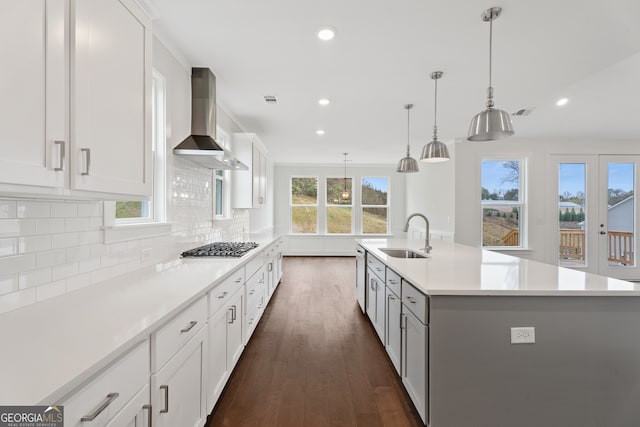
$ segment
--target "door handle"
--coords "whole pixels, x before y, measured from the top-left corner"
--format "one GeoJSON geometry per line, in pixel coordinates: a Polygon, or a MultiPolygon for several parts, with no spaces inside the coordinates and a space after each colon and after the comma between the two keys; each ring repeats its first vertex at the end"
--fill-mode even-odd
{"type": "Polygon", "coordinates": [[[600,231],[599,234],[601,235],[605,235],[608,233],[605,231],[600,231]]]}
{"type": "Polygon", "coordinates": [[[59,166],[55,168],[54,167],[54,171],[64,171],[64,167],[65,155],[66,155],[65,150],[65,141],[54,141],[54,144],[59,145],[60,145],[60,149],[59,166]]]}
{"type": "Polygon", "coordinates": [[[93,421],[96,418],[117,398],[119,397],[119,393],[108,393],[106,398],[103,402],[92,414],[86,415],[81,418],[81,422],[93,421]]]}
{"type": "Polygon", "coordinates": [[[148,411],[148,427],[152,427],[152,405],[148,404],[144,404],[146,405],[143,405],[143,409],[149,410],[148,411]]]}
{"type": "Polygon", "coordinates": [[[165,390],[164,409],[159,410],[159,413],[168,413],[169,411],[169,386],[167,385],[161,385],[160,388],[161,390],[165,390]]]}
{"type": "Polygon", "coordinates": [[[230,307],[226,310],[231,313],[231,317],[230,321],[227,322],[230,324],[234,323],[234,319],[235,321],[233,314],[233,309],[234,308],[230,307]]]}
{"type": "Polygon", "coordinates": [[[86,161],[86,168],[85,172],[82,172],[81,175],[89,175],[90,171],[91,158],[90,153],[90,149],[86,148],[82,148],[80,151],[83,153],[85,153],[86,161]]]}
{"type": "Polygon", "coordinates": [[[196,321],[190,321],[188,325],[179,331],[182,333],[186,333],[190,331],[198,322],[196,321]]]}

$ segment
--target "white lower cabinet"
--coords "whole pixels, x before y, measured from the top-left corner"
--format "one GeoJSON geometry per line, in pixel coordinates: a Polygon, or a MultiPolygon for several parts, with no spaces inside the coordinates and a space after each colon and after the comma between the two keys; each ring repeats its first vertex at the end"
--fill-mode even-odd
{"type": "Polygon", "coordinates": [[[403,357],[402,370],[402,380],[405,387],[423,421],[427,425],[428,383],[427,355],[428,353],[428,325],[423,324],[407,307],[403,305],[402,310],[403,329],[402,352],[403,357]]]}
{"type": "Polygon", "coordinates": [[[267,294],[265,278],[266,277],[264,267],[260,267],[258,271],[253,276],[247,280],[246,289],[246,299],[245,334],[245,345],[251,337],[264,311],[267,300],[267,294]]]}
{"type": "Polygon", "coordinates": [[[386,297],[384,280],[376,275],[370,267],[367,274],[367,288],[366,311],[382,343],[385,343],[385,313],[386,297]]]}
{"type": "Polygon", "coordinates": [[[217,311],[208,321],[209,348],[207,390],[207,412],[211,411],[215,405],[229,377],[241,355],[244,348],[242,334],[244,306],[244,287],[239,287],[224,306],[217,311]]]}
{"type": "Polygon", "coordinates": [[[145,340],[69,397],[63,400],[60,404],[64,406],[65,426],[70,427],[84,427],[89,426],[96,427],[128,425],[142,426],[142,423],[134,423],[148,418],[149,414],[144,414],[144,409],[149,403],[149,377],[150,371],[149,348],[149,341],[145,340]]]}
{"type": "Polygon", "coordinates": [[[401,322],[402,304],[400,298],[388,287],[386,287],[386,308],[385,312],[386,316],[386,337],[385,346],[387,353],[399,375],[401,372],[402,337],[401,330],[401,322]]]}
{"type": "Polygon", "coordinates": [[[149,402],[149,396],[150,390],[148,384],[143,387],[143,388],[105,427],[152,427],[152,416],[151,412],[152,408],[149,402]]]}
{"type": "Polygon", "coordinates": [[[199,332],[183,347],[177,353],[166,365],[151,377],[152,390],[151,397],[153,409],[153,425],[157,427],[200,427],[204,425],[207,416],[206,405],[206,393],[203,380],[206,376],[207,346],[207,336],[205,328],[200,328],[199,332]]]}

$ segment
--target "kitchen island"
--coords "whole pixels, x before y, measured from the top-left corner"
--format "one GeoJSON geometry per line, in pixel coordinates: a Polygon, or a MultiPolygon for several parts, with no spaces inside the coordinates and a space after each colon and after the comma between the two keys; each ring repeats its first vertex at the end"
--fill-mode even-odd
{"type": "Polygon", "coordinates": [[[443,241],[434,242],[430,258],[394,258],[381,250],[385,248],[410,248],[419,251],[423,242],[391,239],[363,239],[356,242],[366,251],[366,311],[425,424],[436,427],[472,426],[511,427],[547,426],[616,427],[640,425],[640,310],[640,285],[443,241]]]}

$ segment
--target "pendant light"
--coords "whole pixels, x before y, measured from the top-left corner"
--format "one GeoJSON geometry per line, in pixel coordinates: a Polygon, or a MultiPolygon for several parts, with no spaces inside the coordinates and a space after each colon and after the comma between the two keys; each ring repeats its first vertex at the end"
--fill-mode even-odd
{"type": "Polygon", "coordinates": [[[467,140],[471,141],[489,141],[504,138],[514,134],[512,123],[509,114],[502,110],[494,109],[492,78],[492,30],[493,20],[497,19],[500,15],[502,10],[500,7],[493,7],[485,11],[482,15],[482,20],[490,22],[489,57],[489,86],[487,90],[487,100],[486,105],[487,109],[479,113],[471,121],[467,140]]]}
{"type": "Polygon", "coordinates": [[[413,104],[407,104],[403,107],[407,110],[407,147],[406,156],[401,159],[398,164],[397,168],[397,172],[402,173],[413,173],[418,172],[419,168],[416,160],[410,156],[410,140],[409,136],[410,124],[410,111],[413,107],[413,104]]]}
{"type": "Polygon", "coordinates": [[[347,173],[346,169],[347,161],[347,157],[348,153],[344,152],[346,153],[343,153],[344,157],[344,172],[343,187],[343,191],[341,194],[341,200],[346,201],[350,199],[350,193],[348,189],[347,188],[347,173]]]}
{"type": "Polygon", "coordinates": [[[448,161],[450,158],[448,150],[446,145],[438,140],[437,131],[437,82],[443,75],[443,71],[436,71],[431,73],[431,77],[434,81],[435,86],[434,97],[434,117],[433,136],[433,140],[424,146],[422,151],[420,160],[423,162],[429,162],[431,163],[448,161]]]}

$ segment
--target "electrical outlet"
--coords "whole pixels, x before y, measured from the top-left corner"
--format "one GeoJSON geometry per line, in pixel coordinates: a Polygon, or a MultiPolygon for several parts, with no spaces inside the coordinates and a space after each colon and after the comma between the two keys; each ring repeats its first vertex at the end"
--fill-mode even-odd
{"type": "Polygon", "coordinates": [[[511,327],[511,344],[518,344],[535,343],[535,327],[511,327]]]}

